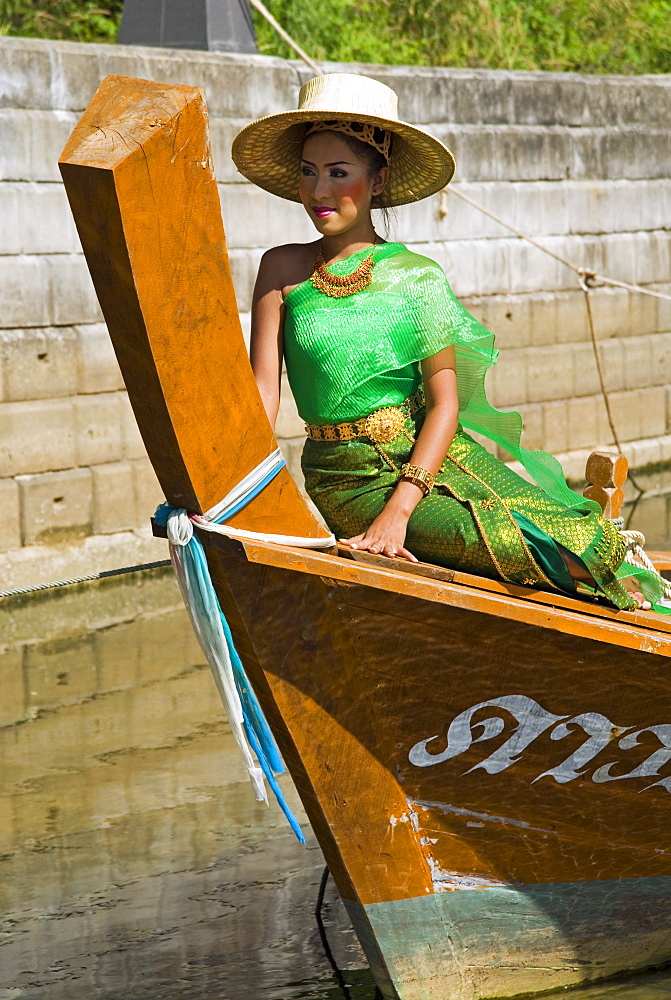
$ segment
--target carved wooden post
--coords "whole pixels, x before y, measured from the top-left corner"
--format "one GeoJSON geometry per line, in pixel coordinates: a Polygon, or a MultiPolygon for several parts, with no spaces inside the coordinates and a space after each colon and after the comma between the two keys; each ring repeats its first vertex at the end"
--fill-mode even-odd
{"type": "Polygon", "coordinates": [[[590,455],[586,465],[586,477],[588,485],[584,491],[584,496],[598,502],[602,508],[604,517],[611,519],[618,518],[624,498],[624,493],[622,488],[626,482],[628,470],[628,462],[625,455],[597,450],[590,455]]]}
{"type": "MultiPolygon", "coordinates": [[[[205,99],[200,89],[110,75],[103,81],[72,134],[61,157],[60,168],[87,261],[147,451],[169,503],[199,513],[208,510],[277,446],[254,380],[242,334],[229,266],[217,187],[211,160],[205,99]]],[[[257,498],[229,520],[232,526],[249,530],[323,537],[327,534],[314,517],[285,467],[257,498]]]]}

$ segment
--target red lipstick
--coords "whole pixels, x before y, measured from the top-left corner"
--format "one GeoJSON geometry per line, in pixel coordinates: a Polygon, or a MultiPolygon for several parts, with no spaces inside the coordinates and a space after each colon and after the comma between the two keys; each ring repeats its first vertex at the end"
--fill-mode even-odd
{"type": "Polygon", "coordinates": [[[335,211],[333,208],[326,206],[316,206],[312,208],[313,213],[319,218],[325,218],[331,214],[335,211]]]}

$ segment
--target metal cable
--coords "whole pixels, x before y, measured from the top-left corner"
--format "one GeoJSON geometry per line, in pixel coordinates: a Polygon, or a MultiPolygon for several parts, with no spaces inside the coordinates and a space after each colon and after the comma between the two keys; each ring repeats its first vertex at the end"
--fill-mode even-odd
{"type": "MultiPolygon", "coordinates": [[[[337,964],[332,952],[325,930],[322,914],[326,889],[330,873],[328,867],[325,867],[322,873],[316,906],[314,913],[325,955],[332,969],[338,985],[342,993],[344,1000],[353,1000],[342,971],[337,964]]],[[[382,994],[378,986],[376,986],[375,994],[372,1000],[383,1000],[382,994]]]]}
{"type": "Polygon", "coordinates": [[[325,930],[322,913],[326,888],[330,873],[328,867],[325,867],[322,874],[315,911],[315,917],[324,953],[331,967],[339,987],[345,1000],[352,1000],[350,991],[345,981],[342,971],[339,967],[333,955],[325,930]]]}
{"type": "Polygon", "coordinates": [[[168,559],[158,561],[89,574],[77,577],[39,584],[0,592],[0,599],[23,595],[97,580],[152,569],[170,566],[172,562],[168,559]]]}

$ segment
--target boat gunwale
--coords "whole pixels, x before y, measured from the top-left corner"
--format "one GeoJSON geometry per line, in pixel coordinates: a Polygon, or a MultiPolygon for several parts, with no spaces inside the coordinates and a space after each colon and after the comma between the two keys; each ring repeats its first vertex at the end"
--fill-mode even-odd
{"type": "Polygon", "coordinates": [[[270,542],[243,540],[217,533],[202,532],[196,529],[206,547],[243,554],[248,562],[306,574],[347,584],[360,585],[517,621],[522,623],[645,652],[671,657],[671,619],[648,611],[623,612],[595,604],[585,606],[569,597],[518,587],[512,595],[506,583],[455,572],[453,580],[434,580],[426,577],[353,560],[329,553],[270,542]]]}

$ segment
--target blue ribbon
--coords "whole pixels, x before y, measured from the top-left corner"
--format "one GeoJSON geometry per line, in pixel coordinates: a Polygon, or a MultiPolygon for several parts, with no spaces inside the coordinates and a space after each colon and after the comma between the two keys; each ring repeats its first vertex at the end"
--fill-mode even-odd
{"type": "MultiPolygon", "coordinates": [[[[185,571],[197,585],[190,590],[198,596],[200,606],[191,610],[207,618],[219,617],[228,648],[236,687],[242,707],[244,731],[250,746],[257,757],[264,775],[299,842],[305,844],[305,838],[297,820],[287,803],[275,776],[286,772],[277,745],[266,718],[250,683],[234,643],[231,631],[213,586],[203,546],[195,533],[184,548],[184,563],[185,571]]],[[[243,508],[276,476],[286,463],[282,461],[242,498],[218,516],[215,523],[222,523],[243,508]]],[[[167,503],[163,503],[156,509],[155,520],[158,525],[166,526],[170,515],[178,510],[167,503]]]]}

